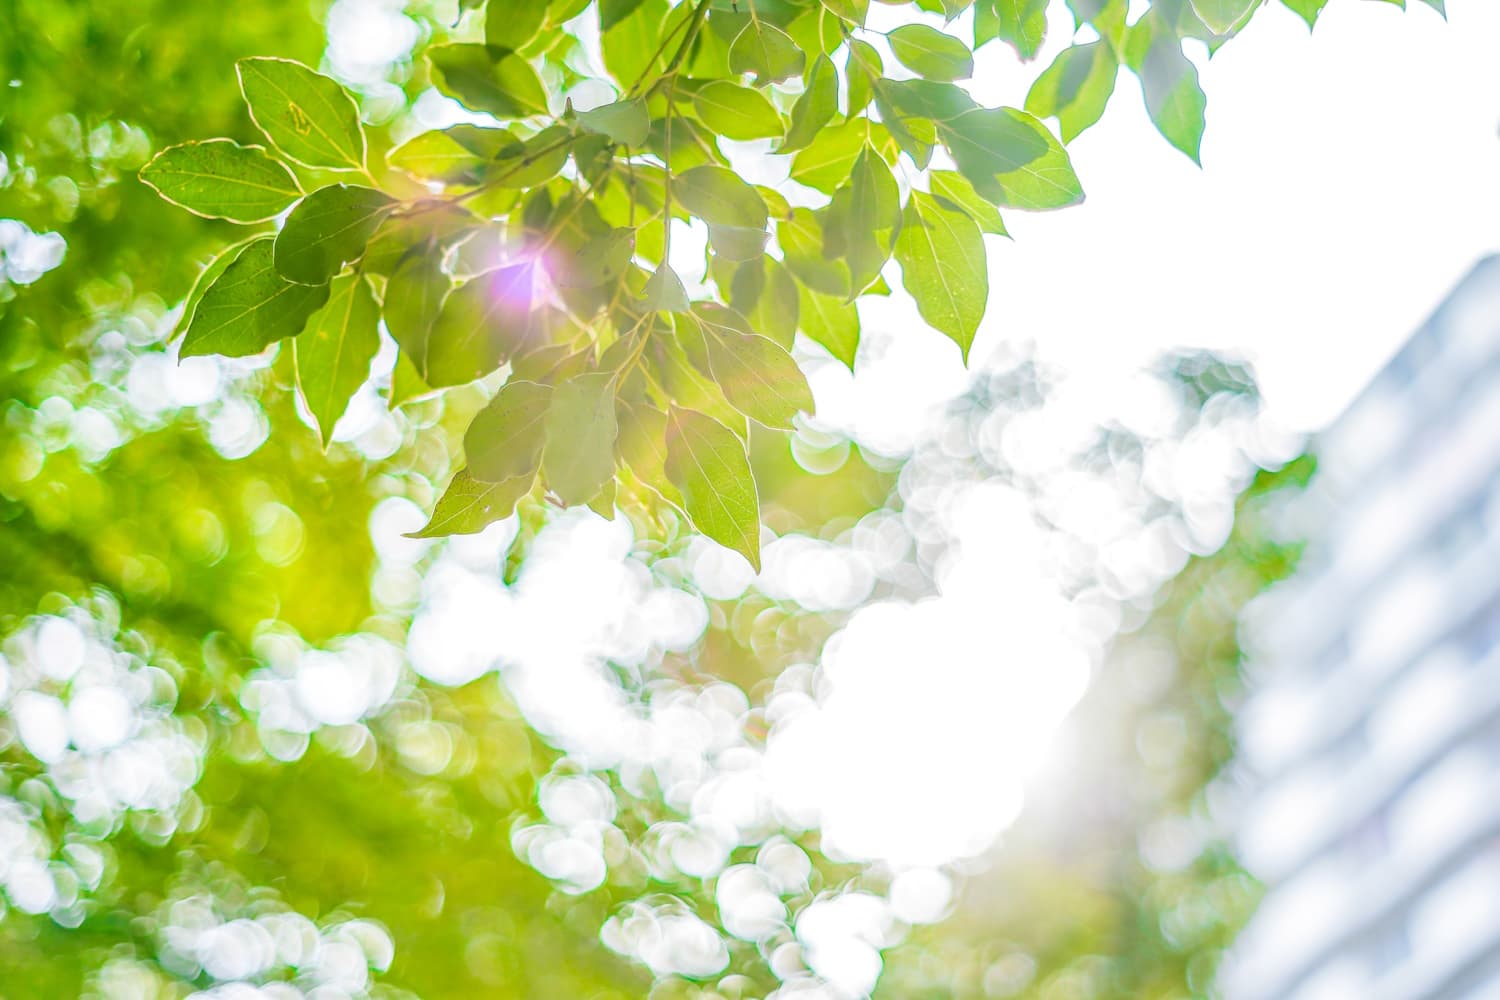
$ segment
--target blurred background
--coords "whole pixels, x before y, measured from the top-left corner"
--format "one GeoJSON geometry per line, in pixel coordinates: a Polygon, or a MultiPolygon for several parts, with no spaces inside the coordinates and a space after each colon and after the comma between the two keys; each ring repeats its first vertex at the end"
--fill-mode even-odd
{"type": "MultiPolygon", "coordinates": [[[[530,507],[479,534],[437,542],[408,539],[458,464],[461,430],[485,396],[474,386],[391,409],[377,388],[354,400],[326,457],[293,393],[289,353],[179,360],[166,339],[193,279],[231,230],[164,207],[134,173],[161,146],[208,135],[252,137],[231,66],[238,56],[276,54],[321,67],[360,93],[366,118],[402,136],[457,120],[456,106],[411,82],[411,52],[455,22],[452,2],[264,2],[234,11],[154,0],[0,1],[0,998],[645,997],[1389,998],[1500,996],[1500,717],[1496,483],[1500,247],[1500,7],[1452,0],[1446,22],[1431,9],[1334,0],[1312,34],[1289,10],[1270,6],[1218,57],[1194,52],[1211,105],[1201,172],[1156,136],[1132,88],[1070,148],[1090,201],[1059,215],[1013,218],[1014,243],[990,243],[994,305],[965,371],[956,349],[895,298],[868,312],[855,372],[805,351],[819,416],[754,455],[769,529],[763,572],[677,526],[530,507]]],[[[981,59],[976,96],[1014,103],[1036,69],[981,59]]],[[[1040,66],[1065,44],[1071,14],[1058,3],[1040,66]]]]}

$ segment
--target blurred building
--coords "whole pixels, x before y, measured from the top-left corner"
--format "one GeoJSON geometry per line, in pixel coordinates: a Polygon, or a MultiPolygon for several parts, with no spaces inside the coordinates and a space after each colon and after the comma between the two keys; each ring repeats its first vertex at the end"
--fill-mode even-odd
{"type": "MultiPolygon", "coordinates": [[[[1479,263],[1316,445],[1320,466],[1314,487],[1290,517],[1311,544],[1297,576],[1257,604],[1246,624],[1254,692],[1241,715],[1239,780],[1250,794],[1236,834],[1243,861],[1267,885],[1264,901],[1225,965],[1220,983],[1228,1000],[1415,1000],[1419,998],[1500,997],[1500,256],[1479,263]]],[[[1357,331],[1329,330],[1329,336],[1359,336],[1357,331]]]]}

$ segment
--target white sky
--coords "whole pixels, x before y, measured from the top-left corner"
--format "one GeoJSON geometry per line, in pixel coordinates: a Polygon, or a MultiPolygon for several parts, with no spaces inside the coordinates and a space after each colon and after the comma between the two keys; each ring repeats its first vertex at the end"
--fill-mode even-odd
{"type": "MultiPolygon", "coordinates": [[[[1202,171],[1167,144],[1149,124],[1135,79],[1124,74],[1104,119],[1069,147],[1089,199],[1080,207],[1047,214],[1006,213],[1015,242],[993,241],[991,308],[974,353],[977,361],[1004,336],[1032,337],[1050,354],[1087,374],[1118,371],[1118,364],[1181,343],[1242,350],[1257,361],[1269,402],[1283,424],[1309,430],[1333,418],[1481,255],[1500,248],[1500,4],[1490,0],[1449,0],[1449,22],[1415,0],[1407,13],[1385,3],[1332,0],[1311,36],[1301,20],[1273,1],[1213,60],[1197,59],[1209,103],[1202,171]]],[[[980,68],[977,95],[1017,105],[1034,68],[992,55],[980,68]]],[[[1057,3],[1042,66],[1067,42],[1067,11],[1057,3]]]]}

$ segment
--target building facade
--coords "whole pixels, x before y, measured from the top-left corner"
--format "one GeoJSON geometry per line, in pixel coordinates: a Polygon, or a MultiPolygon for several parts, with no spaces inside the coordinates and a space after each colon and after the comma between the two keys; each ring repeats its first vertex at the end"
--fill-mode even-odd
{"type": "Polygon", "coordinates": [[[1228,1000],[1400,1000],[1500,996],[1500,260],[1499,256],[1481,261],[1318,443],[1319,475],[1294,517],[1299,534],[1313,540],[1298,576],[1260,602],[1246,620],[1253,692],[1241,713],[1240,760],[1231,782],[1243,798],[1236,843],[1247,868],[1267,886],[1263,903],[1226,962],[1219,981],[1228,1000]]]}

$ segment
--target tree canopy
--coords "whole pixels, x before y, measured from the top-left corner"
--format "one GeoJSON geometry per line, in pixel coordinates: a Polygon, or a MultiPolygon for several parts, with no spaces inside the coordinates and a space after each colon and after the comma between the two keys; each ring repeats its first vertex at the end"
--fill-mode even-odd
{"type": "MultiPolygon", "coordinates": [[[[329,43],[340,17],[375,17],[378,5],[318,7],[278,0],[235,11],[156,0],[0,3],[0,514],[0,996],[794,996],[872,986],[891,996],[1041,995],[1087,983],[1096,995],[1198,995],[1255,890],[1209,832],[1187,865],[1154,868],[1121,829],[1202,819],[1205,786],[1227,755],[1223,708],[1239,683],[1234,611],[1295,560],[1296,544],[1267,535],[1257,513],[1304,479],[1305,463],[1255,474],[1253,385],[1237,365],[1185,355],[1147,380],[1169,403],[1162,428],[1095,427],[1036,469],[995,442],[1025,437],[1058,387],[1033,359],[1008,355],[984,372],[910,454],[886,455],[818,428],[804,371],[812,362],[851,365],[886,333],[860,321],[859,298],[905,294],[963,356],[1000,307],[989,294],[984,239],[1005,236],[1004,212],[1065,208],[1084,197],[1066,149],[1132,76],[1164,138],[1196,160],[1206,106],[1184,44],[1224,45],[1263,5],[1256,0],[1157,0],[1131,19],[1125,0],[1072,0],[1068,25],[1035,0],[438,1],[380,15],[397,43],[353,61],[329,43]],[[1069,592],[1111,609],[1130,637],[1111,656],[1165,656],[1182,683],[1124,697],[1105,684],[1080,709],[1117,727],[1078,774],[1078,794],[1116,807],[1090,840],[1029,820],[993,872],[1008,907],[960,904],[950,928],[886,906],[899,872],[840,852],[814,821],[773,808],[755,785],[778,725],[822,696],[815,663],[864,604],[929,599],[955,546],[940,514],[961,484],[1011,489],[1067,558],[1069,592]],[[1234,468],[1218,511],[1249,486],[1227,547],[1195,539],[1186,499],[1155,473],[1218,431],[1234,468]],[[979,95],[966,81],[984,61],[1034,58],[1049,27],[1075,39],[1023,95],[979,95]],[[511,663],[539,594],[577,607],[577,643],[511,663]],[[1104,482],[1122,510],[1118,538],[1069,531],[1063,499],[1104,482]],[[1167,720],[1204,737],[1170,766],[1138,756],[1138,730],[1167,720]],[[624,747],[590,740],[593,716],[559,717],[542,681],[628,731],[624,747]],[[1124,575],[1108,545],[1168,538],[1169,565],[1124,575]],[[796,557],[837,568],[844,589],[799,588],[796,557]],[[731,588],[721,544],[766,573],[731,588]],[[590,556],[565,575],[552,568],[570,531],[590,556]]],[[[1311,24],[1323,4],[1285,0],[1311,24]]]]}

